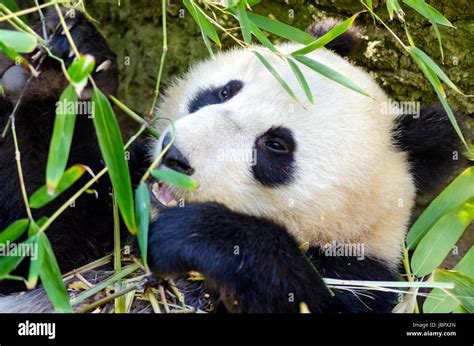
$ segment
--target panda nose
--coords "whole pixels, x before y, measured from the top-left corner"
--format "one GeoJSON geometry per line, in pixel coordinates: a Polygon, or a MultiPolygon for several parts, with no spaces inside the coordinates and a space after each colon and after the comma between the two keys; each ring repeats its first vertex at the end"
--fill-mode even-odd
{"type": "MultiPolygon", "coordinates": [[[[173,143],[167,151],[163,157],[162,163],[168,167],[168,168],[187,175],[191,175],[194,173],[194,169],[190,166],[189,162],[185,156],[181,153],[173,143]]],[[[172,138],[170,133],[167,133],[163,140],[162,146],[162,150],[170,143],[172,138]]]]}

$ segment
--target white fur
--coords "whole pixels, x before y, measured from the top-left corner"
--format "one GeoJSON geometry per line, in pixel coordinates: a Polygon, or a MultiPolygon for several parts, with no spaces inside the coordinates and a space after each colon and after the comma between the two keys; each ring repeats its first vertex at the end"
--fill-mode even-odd
{"type": "MultiPolygon", "coordinates": [[[[329,50],[321,49],[311,53],[310,57],[338,71],[368,92],[371,97],[364,96],[330,80],[299,64],[312,90],[315,100],[314,105],[308,102],[293,73],[285,61],[264,50],[260,51],[296,93],[300,104],[291,98],[250,50],[234,49],[196,65],[171,87],[157,110],[157,128],[161,131],[170,130],[169,122],[158,118],[170,118],[175,121],[176,137],[175,144],[188,159],[195,170],[193,177],[199,185],[199,189],[193,192],[175,189],[176,194],[187,202],[217,201],[236,211],[270,218],[287,227],[299,242],[308,242],[313,245],[334,242],[364,242],[367,255],[378,258],[394,266],[398,263],[414,197],[414,184],[408,168],[405,154],[397,151],[392,147],[391,132],[393,125],[393,116],[383,112],[389,100],[370,75],[329,50]],[[291,129],[297,142],[296,159],[296,178],[289,186],[274,188],[263,187],[253,176],[250,162],[238,161],[229,159],[237,152],[251,154],[255,139],[273,126],[283,126],[291,129]],[[243,81],[244,87],[236,96],[224,103],[204,107],[189,115],[188,105],[200,89],[222,86],[234,79],[243,81]]],[[[279,47],[280,51],[290,52],[301,46],[289,43],[279,47]]],[[[155,156],[161,151],[161,139],[155,147],[155,156]]]]}

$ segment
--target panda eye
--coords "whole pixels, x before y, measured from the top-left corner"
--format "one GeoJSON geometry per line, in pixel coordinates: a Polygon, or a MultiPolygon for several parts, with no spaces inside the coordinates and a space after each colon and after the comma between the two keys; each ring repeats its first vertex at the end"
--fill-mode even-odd
{"type": "Polygon", "coordinates": [[[278,138],[274,138],[269,140],[265,141],[265,147],[271,151],[278,154],[285,154],[289,153],[290,150],[289,150],[287,145],[286,144],[282,139],[278,138]]]}
{"type": "Polygon", "coordinates": [[[229,98],[230,94],[229,88],[227,86],[223,88],[219,91],[219,97],[221,100],[221,102],[223,102],[225,101],[229,98]]]}

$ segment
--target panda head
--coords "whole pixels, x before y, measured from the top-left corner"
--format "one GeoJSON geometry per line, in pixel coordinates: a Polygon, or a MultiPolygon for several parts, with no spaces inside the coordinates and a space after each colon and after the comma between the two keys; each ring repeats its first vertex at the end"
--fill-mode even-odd
{"type": "MultiPolygon", "coordinates": [[[[334,241],[364,243],[366,254],[394,264],[398,260],[414,197],[414,184],[408,168],[406,154],[395,149],[392,142],[394,115],[384,113],[383,109],[388,99],[369,74],[354,66],[335,52],[325,49],[320,49],[310,54],[311,58],[338,71],[365,90],[370,97],[355,92],[300,65],[314,96],[314,104],[308,102],[292,70],[284,60],[260,48],[259,52],[268,60],[295,93],[298,102],[288,94],[252,51],[243,49],[230,50],[198,64],[169,88],[157,111],[157,127],[163,135],[155,144],[154,155],[158,156],[171,137],[172,127],[166,118],[173,120],[176,138],[160,165],[191,175],[200,187],[193,192],[165,185],[161,190],[163,195],[170,195],[187,203],[213,201],[221,203],[235,211],[268,218],[285,226],[301,243],[308,242],[312,245],[323,245],[334,241]]],[[[278,47],[281,52],[290,52],[299,48],[298,44],[288,43],[278,47]]]]}

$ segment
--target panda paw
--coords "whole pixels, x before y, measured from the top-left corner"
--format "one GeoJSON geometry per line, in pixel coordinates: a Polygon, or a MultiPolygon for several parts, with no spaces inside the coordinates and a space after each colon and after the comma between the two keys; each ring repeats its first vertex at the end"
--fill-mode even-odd
{"type": "MultiPolygon", "coordinates": [[[[32,73],[27,67],[17,64],[0,53],[0,74],[5,95],[12,99],[17,99],[22,93],[25,100],[34,100],[50,98],[57,98],[62,92],[68,83],[64,75],[60,64],[56,59],[49,57],[47,52],[39,48],[24,57],[40,74],[27,83],[32,73]]],[[[88,54],[94,56],[96,64],[95,70],[92,76],[100,89],[107,94],[115,93],[118,83],[116,56],[108,47],[103,37],[97,30],[86,18],[84,14],[78,11],[70,11],[63,9],[62,13],[67,27],[77,49],[81,55],[88,54]]],[[[60,17],[54,9],[46,14],[44,27],[40,21],[33,28],[38,35],[42,37],[48,36],[48,46],[52,54],[56,57],[62,59],[67,67],[73,62],[76,56],[68,38],[62,27],[60,17]]],[[[87,98],[87,93],[82,97],[87,98]]]]}

